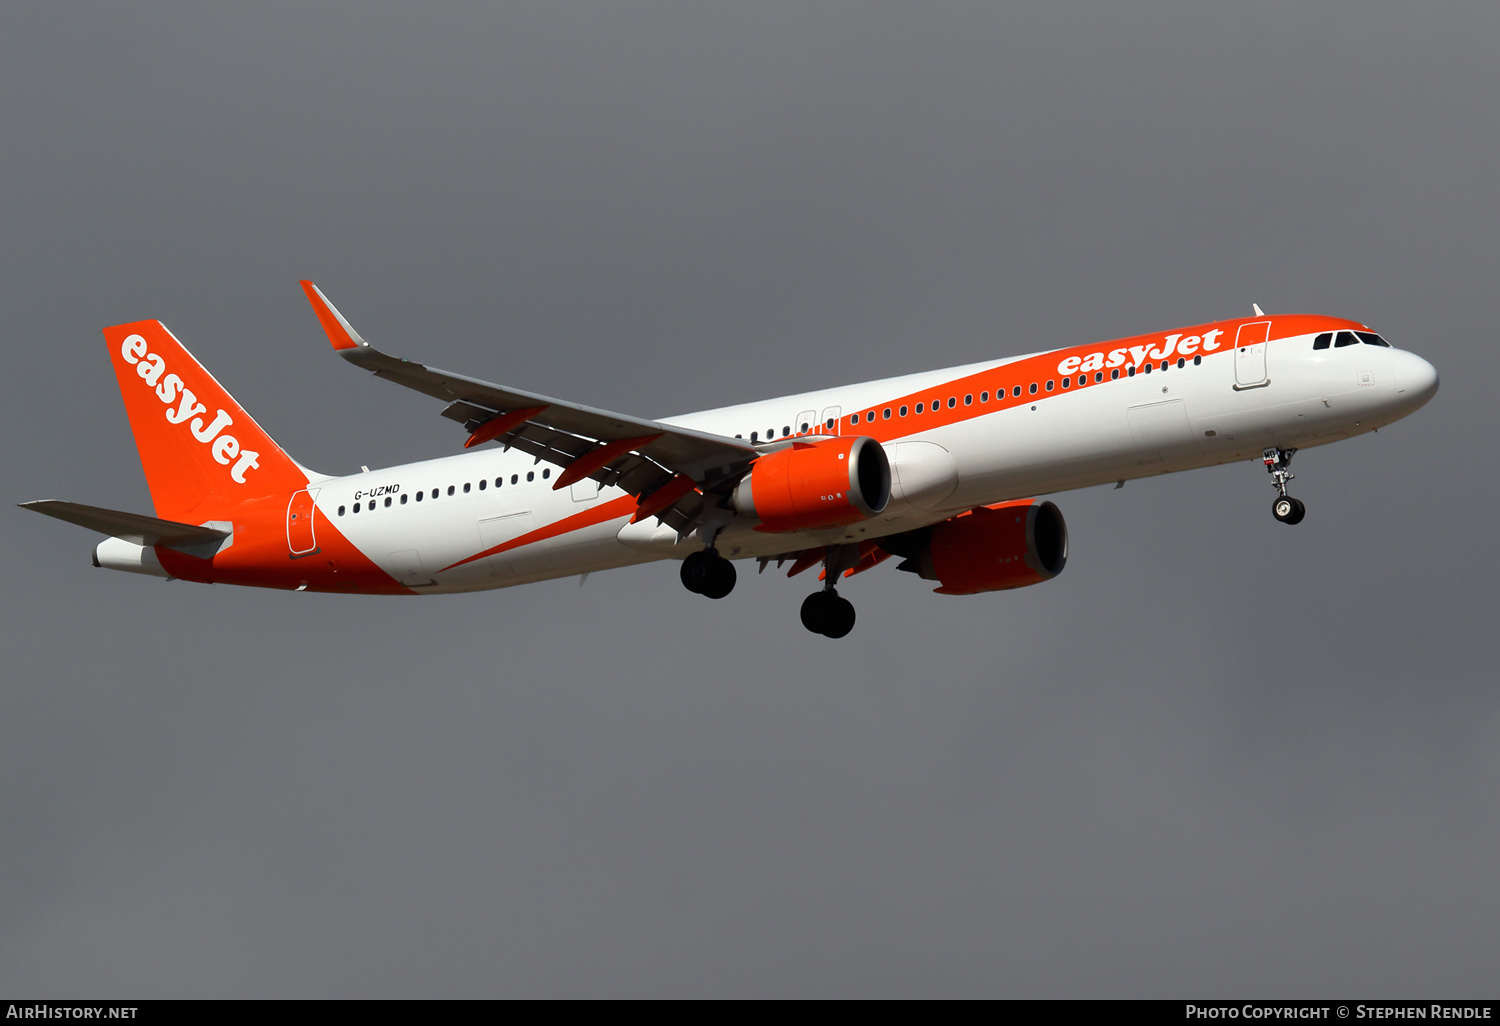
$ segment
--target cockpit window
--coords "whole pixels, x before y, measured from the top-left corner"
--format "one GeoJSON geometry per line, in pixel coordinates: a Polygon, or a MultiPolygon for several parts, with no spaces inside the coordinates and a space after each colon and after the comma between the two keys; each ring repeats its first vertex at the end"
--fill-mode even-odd
{"type": "Polygon", "coordinates": [[[1334,334],[1328,331],[1317,336],[1313,344],[1313,350],[1325,350],[1329,348],[1334,334]]]}
{"type": "Polygon", "coordinates": [[[1340,331],[1335,342],[1335,348],[1341,348],[1357,344],[1360,341],[1355,336],[1353,332],[1347,331],[1340,331]]]}
{"type": "Polygon", "coordinates": [[[1372,332],[1359,331],[1354,334],[1365,344],[1382,347],[1391,348],[1390,344],[1377,334],[1372,332]]]}

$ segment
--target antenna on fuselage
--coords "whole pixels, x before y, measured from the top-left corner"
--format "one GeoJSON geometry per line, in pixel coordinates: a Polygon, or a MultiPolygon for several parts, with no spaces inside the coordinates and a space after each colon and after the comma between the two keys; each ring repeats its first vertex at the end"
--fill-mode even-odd
{"type": "Polygon", "coordinates": [[[1264,312],[1257,303],[1252,302],[1252,308],[1255,316],[1265,316],[1264,312]]]}

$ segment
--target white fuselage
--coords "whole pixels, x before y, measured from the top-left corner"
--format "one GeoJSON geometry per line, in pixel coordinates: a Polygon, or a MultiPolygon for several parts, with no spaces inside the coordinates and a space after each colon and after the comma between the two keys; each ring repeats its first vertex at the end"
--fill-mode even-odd
{"type": "MultiPolygon", "coordinates": [[[[860,383],[664,419],[667,424],[759,441],[771,434],[871,434],[885,446],[892,468],[892,500],[879,516],[840,529],[769,534],[744,517],[732,519],[715,539],[718,550],[730,559],[773,556],[834,543],[872,539],[928,525],[979,505],[1258,457],[1266,447],[1305,448],[1368,432],[1407,415],[1431,397],[1437,377],[1425,360],[1401,350],[1364,344],[1315,351],[1309,334],[1269,341],[1249,370],[1231,346],[1200,359],[1121,376],[1061,389],[1058,358],[1084,347],[860,383]],[[1036,383],[1010,384],[1022,364],[1036,383]],[[864,410],[879,419],[850,424],[864,410]]],[[[655,519],[629,524],[634,499],[589,480],[554,491],[558,471],[519,452],[492,448],[343,477],[318,478],[308,485],[320,510],[355,546],[395,579],[420,593],[483,590],[684,555],[703,546],[695,533],[684,538],[655,519]]]]}

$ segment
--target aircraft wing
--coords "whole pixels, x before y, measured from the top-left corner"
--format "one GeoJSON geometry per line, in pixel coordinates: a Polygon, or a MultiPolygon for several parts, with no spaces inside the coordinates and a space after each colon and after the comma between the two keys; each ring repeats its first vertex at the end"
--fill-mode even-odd
{"type": "Polygon", "coordinates": [[[564,469],[553,488],[560,488],[587,477],[605,486],[617,486],[640,499],[637,519],[655,515],[680,531],[686,531],[705,506],[707,493],[726,494],[762,450],[744,441],[598,409],[449,372],[383,353],[366,343],[313,282],[300,282],[335,350],[349,362],[393,382],[447,402],[443,415],[462,424],[471,433],[465,448],[493,440],[564,469]]]}

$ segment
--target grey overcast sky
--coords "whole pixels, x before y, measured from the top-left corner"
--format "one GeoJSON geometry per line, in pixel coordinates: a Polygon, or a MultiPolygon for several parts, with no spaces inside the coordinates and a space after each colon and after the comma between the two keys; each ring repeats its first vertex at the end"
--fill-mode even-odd
{"type": "Polygon", "coordinates": [[[1500,949],[1500,701],[1497,697],[1496,382],[1500,7],[1493,3],[992,4],[46,4],[0,7],[0,305],[6,321],[5,479],[12,503],[50,496],[146,512],[151,506],[99,331],[106,324],[161,318],[297,458],[330,474],[455,452],[462,435],[431,402],[347,368],[331,354],[295,280],[312,277],[376,345],[475,375],[643,415],[663,415],[829,385],[1270,310],[1350,315],[1432,360],[1444,381],[1432,404],[1388,430],[1298,456],[1299,528],[1273,522],[1267,474],[1255,462],[1056,496],[1073,535],[1068,572],[1036,589],[959,599],[886,569],[852,584],[860,624],[841,644],[806,634],[796,620],[807,579],[748,573],[723,603],[687,595],[667,563],[479,595],[411,600],[300,595],[160,582],[91,568],[92,534],[15,509],[0,517],[10,573],[0,609],[0,993],[66,996],[1495,996],[1500,949]]]}

